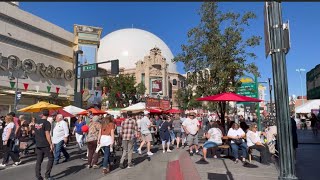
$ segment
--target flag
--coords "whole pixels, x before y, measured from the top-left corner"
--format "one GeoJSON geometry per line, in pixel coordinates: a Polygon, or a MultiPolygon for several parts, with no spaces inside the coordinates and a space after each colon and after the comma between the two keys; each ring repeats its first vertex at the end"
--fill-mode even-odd
{"type": "Polygon", "coordinates": [[[28,89],[29,84],[27,83],[23,83],[25,91],[29,90],[28,89]]]}
{"type": "Polygon", "coordinates": [[[58,87],[56,87],[56,93],[59,94],[59,92],[60,88],[58,87]]]}
{"type": "Polygon", "coordinates": [[[47,86],[47,92],[50,93],[51,87],[52,86],[47,86]]]}
{"type": "Polygon", "coordinates": [[[12,89],[15,87],[16,82],[10,81],[10,85],[12,89]]]}

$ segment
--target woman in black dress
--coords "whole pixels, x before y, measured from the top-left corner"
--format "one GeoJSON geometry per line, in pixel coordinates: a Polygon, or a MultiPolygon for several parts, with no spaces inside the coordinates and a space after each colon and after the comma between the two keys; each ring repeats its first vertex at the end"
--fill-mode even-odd
{"type": "Polygon", "coordinates": [[[160,137],[162,142],[163,152],[164,153],[166,152],[165,145],[166,143],[167,145],[167,152],[171,152],[170,147],[170,134],[169,130],[170,126],[169,120],[166,115],[165,117],[164,115],[163,120],[161,125],[160,123],[160,137]]]}

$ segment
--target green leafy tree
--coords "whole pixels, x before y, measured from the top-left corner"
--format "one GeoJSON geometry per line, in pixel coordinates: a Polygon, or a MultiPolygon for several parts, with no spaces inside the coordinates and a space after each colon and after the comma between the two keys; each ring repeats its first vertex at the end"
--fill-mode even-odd
{"type": "Polygon", "coordinates": [[[129,104],[129,100],[132,100],[133,97],[136,93],[135,81],[135,77],[130,75],[122,75],[122,74],[117,77],[112,76],[104,77],[102,82],[100,83],[101,88],[106,87],[108,96],[106,100],[110,101],[109,102],[109,107],[112,108],[116,108],[116,107],[120,108],[124,107],[124,103],[127,106],[129,104]]]}
{"type": "Polygon", "coordinates": [[[146,91],[146,87],[145,86],[141,81],[136,87],[137,94],[142,95],[144,95],[146,91]]]}
{"type": "MultiPolygon", "coordinates": [[[[187,44],[182,45],[182,52],[174,59],[175,63],[179,61],[185,63],[185,71],[196,72],[199,74],[188,78],[187,82],[190,87],[196,87],[195,91],[196,97],[204,96],[227,92],[235,92],[240,85],[239,78],[247,73],[253,74],[259,76],[257,65],[248,62],[249,59],[255,59],[256,55],[252,52],[252,48],[260,44],[261,37],[253,35],[245,38],[243,34],[245,32],[250,32],[248,29],[250,20],[256,18],[255,14],[251,12],[247,12],[243,14],[232,12],[224,12],[220,11],[216,2],[204,2],[202,5],[199,13],[201,17],[200,24],[196,27],[192,28],[187,34],[188,38],[187,44]],[[210,74],[209,76],[199,73],[206,68],[209,69],[210,74]]],[[[225,102],[219,102],[218,109],[223,123],[224,125],[224,116],[227,108],[225,102]]]]}

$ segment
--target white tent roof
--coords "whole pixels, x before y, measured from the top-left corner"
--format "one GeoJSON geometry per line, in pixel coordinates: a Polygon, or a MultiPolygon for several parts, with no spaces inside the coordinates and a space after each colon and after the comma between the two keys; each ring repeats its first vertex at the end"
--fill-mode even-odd
{"type": "Polygon", "coordinates": [[[144,111],[146,108],[146,106],[144,102],[139,102],[139,103],[132,105],[121,110],[121,112],[123,112],[132,111],[133,113],[140,112],[144,111]]]}
{"type": "Polygon", "coordinates": [[[64,106],[63,110],[71,114],[75,115],[83,111],[86,111],[83,109],[79,108],[75,106],[70,105],[65,107],[64,106]]]}
{"type": "Polygon", "coordinates": [[[311,109],[319,109],[320,107],[320,100],[311,100],[309,101],[303,105],[301,105],[296,108],[295,109],[295,113],[311,113],[311,109]]]}
{"type": "Polygon", "coordinates": [[[107,110],[106,112],[109,114],[115,116],[113,117],[120,116],[121,116],[121,111],[119,110],[107,110]]]}

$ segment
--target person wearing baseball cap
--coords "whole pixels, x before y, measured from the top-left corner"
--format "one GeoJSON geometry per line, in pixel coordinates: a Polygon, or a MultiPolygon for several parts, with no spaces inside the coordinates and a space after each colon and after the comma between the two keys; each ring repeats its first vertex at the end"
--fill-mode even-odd
{"type": "Polygon", "coordinates": [[[141,149],[146,142],[147,144],[147,155],[150,156],[154,154],[150,151],[151,147],[152,137],[150,129],[151,127],[151,123],[149,118],[150,116],[148,111],[144,111],[144,115],[146,115],[141,119],[140,124],[140,129],[142,137],[142,141],[139,148],[138,149],[139,154],[142,154],[141,149]]]}
{"type": "Polygon", "coordinates": [[[189,117],[184,121],[182,125],[186,134],[187,134],[187,139],[188,145],[190,149],[190,154],[192,157],[193,153],[193,149],[195,149],[197,154],[199,153],[198,148],[198,133],[200,125],[198,120],[195,118],[196,114],[196,113],[192,111],[190,112],[189,113],[189,117]]]}

